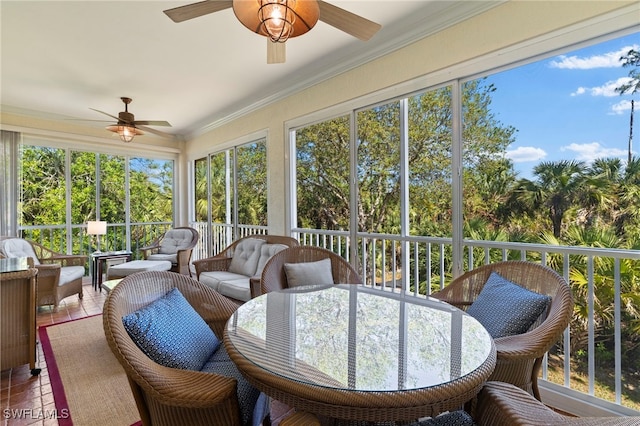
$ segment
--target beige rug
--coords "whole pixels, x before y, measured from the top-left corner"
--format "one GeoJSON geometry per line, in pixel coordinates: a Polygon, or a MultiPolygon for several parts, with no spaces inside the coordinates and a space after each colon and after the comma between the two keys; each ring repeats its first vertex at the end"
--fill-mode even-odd
{"type": "Polygon", "coordinates": [[[138,422],[140,418],[124,372],[109,348],[105,339],[102,323],[102,315],[39,328],[40,340],[42,345],[53,390],[57,412],[67,408],[71,419],[59,419],[59,425],[91,426],[95,425],[128,426],[138,422]]]}

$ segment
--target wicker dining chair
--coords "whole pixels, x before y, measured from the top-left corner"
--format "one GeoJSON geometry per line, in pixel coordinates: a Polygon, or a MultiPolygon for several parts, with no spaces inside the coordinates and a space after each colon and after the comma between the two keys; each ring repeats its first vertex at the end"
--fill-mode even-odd
{"type": "Polygon", "coordinates": [[[475,419],[478,426],[536,426],[540,425],[559,426],[636,426],[640,425],[640,417],[571,417],[560,414],[545,405],[523,390],[508,383],[500,382],[487,382],[479,394],[475,419]]]}
{"type": "MultiPolygon", "coordinates": [[[[295,264],[320,261],[326,259],[330,259],[331,263],[331,270],[335,284],[362,284],[362,280],[360,276],[350,263],[341,256],[329,250],[323,248],[311,246],[296,246],[284,250],[276,254],[267,262],[263,270],[260,281],[260,293],[263,294],[272,291],[284,289],[290,287],[285,270],[285,264],[295,264]]],[[[309,284],[318,284],[310,282],[309,284]]]]}
{"type": "MultiPolygon", "coordinates": [[[[550,268],[536,263],[525,261],[504,261],[482,266],[467,272],[454,280],[442,290],[432,296],[447,302],[465,311],[474,303],[492,272],[496,272],[506,279],[536,293],[549,296],[551,300],[550,304],[539,320],[525,333],[496,338],[497,360],[495,369],[489,380],[509,382],[534,395],[537,400],[541,400],[537,381],[543,357],[560,338],[570,321],[573,311],[573,299],[571,290],[565,279],[550,268]]],[[[499,316],[501,312],[495,312],[499,316]]]]}
{"type": "Polygon", "coordinates": [[[103,322],[105,335],[109,346],[126,373],[143,425],[176,425],[181,424],[198,425],[243,426],[241,411],[243,407],[250,410],[237,395],[242,378],[184,369],[166,367],[155,362],[140,349],[127,332],[123,323],[123,317],[144,307],[167,294],[176,287],[217,336],[222,340],[225,324],[237,306],[222,295],[189,277],[166,271],[156,272],[143,272],[126,277],[109,293],[103,309],[103,322]]]}
{"type": "MultiPolygon", "coordinates": [[[[406,423],[406,426],[477,426],[473,418],[466,412],[459,410],[445,413],[433,418],[428,418],[410,423],[406,423]]],[[[307,412],[297,411],[282,420],[279,424],[281,426],[322,426],[323,422],[315,415],[307,412]]],[[[364,422],[348,422],[348,424],[358,426],[368,425],[372,423],[364,422]]],[[[336,423],[329,419],[326,423],[336,423]]]]}

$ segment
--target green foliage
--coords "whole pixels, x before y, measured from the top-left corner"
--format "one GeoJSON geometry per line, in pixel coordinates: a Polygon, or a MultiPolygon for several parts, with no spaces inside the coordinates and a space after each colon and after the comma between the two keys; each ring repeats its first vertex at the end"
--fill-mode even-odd
{"type": "Polygon", "coordinates": [[[630,80],[614,90],[621,94],[629,93],[633,94],[640,91],[640,52],[632,49],[628,51],[626,55],[619,57],[623,67],[633,67],[628,73],[630,80]]]}
{"type": "MultiPolygon", "coordinates": [[[[65,252],[67,248],[58,244],[66,244],[66,222],[72,226],[83,225],[90,220],[104,220],[111,224],[124,224],[126,220],[126,200],[129,198],[130,222],[173,222],[173,162],[138,158],[129,159],[129,196],[127,197],[125,157],[76,151],[69,151],[70,181],[66,182],[66,150],[33,146],[22,146],[20,221],[22,226],[64,225],[45,236],[38,230],[33,231],[30,236],[48,245],[54,250],[65,252]],[[71,216],[67,219],[66,186],[70,186],[70,202],[71,216]]],[[[70,247],[72,253],[85,253],[89,244],[88,236],[74,228],[74,243],[79,247],[70,247]]],[[[103,248],[109,249],[108,244],[112,244],[116,247],[127,247],[124,241],[125,233],[103,237],[103,248]]],[[[134,239],[141,236],[131,235],[134,239]]]]}

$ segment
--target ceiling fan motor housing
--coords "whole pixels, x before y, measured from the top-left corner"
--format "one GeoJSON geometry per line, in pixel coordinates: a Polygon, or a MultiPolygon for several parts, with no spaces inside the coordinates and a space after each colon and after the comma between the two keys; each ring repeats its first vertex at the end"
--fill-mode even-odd
{"type": "Polygon", "coordinates": [[[124,111],[126,112],[119,112],[118,117],[122,124],[128,124],[133,123],[134,119],[134,115],[131,113],[124,111]]]}

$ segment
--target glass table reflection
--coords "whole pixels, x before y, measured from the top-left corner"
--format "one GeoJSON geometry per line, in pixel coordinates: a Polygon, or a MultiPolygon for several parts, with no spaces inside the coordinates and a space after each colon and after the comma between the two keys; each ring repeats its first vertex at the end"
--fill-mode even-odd
{"type": "Polygon", "coordinates": [[[475,396],[494,369],[496,353],[493,341],[485,329],[476,320],[457,308],[435,299],[424,299],[377,291],[360,285],[337,285],[321,288],[300,288],[282,292],[272,292],[251,300],[240,307],[226,325],[225,344],[230,356],[250,382],[267,394],[293,407],[324,416],[349,420],[394,421],[410,420],[456,409],[475,396]]]}

